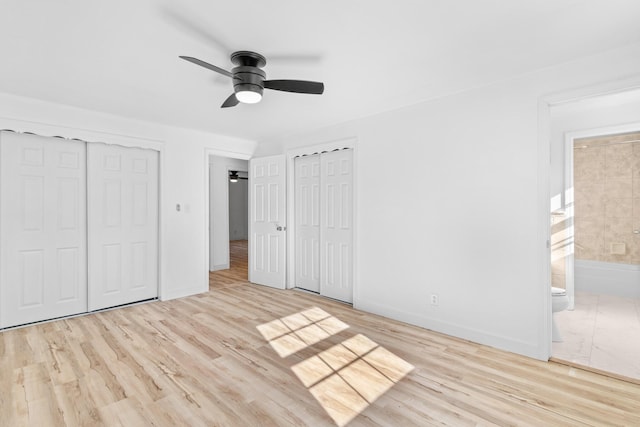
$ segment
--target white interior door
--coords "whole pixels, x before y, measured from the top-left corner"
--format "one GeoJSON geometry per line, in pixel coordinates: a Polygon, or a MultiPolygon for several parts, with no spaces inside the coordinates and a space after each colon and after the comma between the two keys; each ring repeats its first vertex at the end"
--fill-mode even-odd
{"type": "Polygon", "coordinates": [[[0,280],[0,327],[7,327],[79,313],[87,311],[86,184],[86,143],[75,141],[8,132],[0,132],[1,183],[0,196],[1,271],[0,280]]]}
{"type": "Polygon", "coordinates": [[[320,174],[321,188],[320,197],[321,215],[320,240],[321,244],[320,259],[320,293],[325,296],[349,303],[353,302],[353,154],[353,150],[347,149],[320,154],[320,158],[321,176],[320,174]]]}
{"type": "Polygon", "coordinates": [[[294,159],[295,186],[294,193],[295,207],[294,205],[295,219],[295,286],[304,289],[320,293],[320,163],[320,156],[316,154],[307,156],[298,157],[294,159]]]}
{"type": "Polygon", "coordinates": [[[285,259],[286,255],[286,195],[285,188],[286,184],[285,159],[284,155],[251,159],[249,163],[249,179],[250,193],[249,208],[250,212],[249,265],[249,280],[254,283],[284,289],[286,285],[285,259]]]}
{"type": "Polygon", "coordinates": [[[89,311],[95,310],[158,297],[158,155],[157,151],[94,143],[89,143],[88,148],[88,221],[89,311]]]}

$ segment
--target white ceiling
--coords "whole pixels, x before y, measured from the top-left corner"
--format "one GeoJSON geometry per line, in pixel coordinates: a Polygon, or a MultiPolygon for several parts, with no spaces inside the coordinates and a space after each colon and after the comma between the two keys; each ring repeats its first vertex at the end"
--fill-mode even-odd
{"type": "Polygon", "coordinates": [[[354,119],[467,89],[597,52],[640,41],[640,0],[325,0],[321,1],[281,0],[226,1],[214,0],[93,0],[2,0],[0,19],[0,91],[140,119],[261,141],[354,119]],[[232,91],[231,80],[177,58],[187,54],[230,70],[229,54],[236,50],[253,50],[267,56],[267,79],[298,79],[324,81],[326,89],[322,96],[266,91],[262,103],[226,109],[218,108],[232,91]]]}

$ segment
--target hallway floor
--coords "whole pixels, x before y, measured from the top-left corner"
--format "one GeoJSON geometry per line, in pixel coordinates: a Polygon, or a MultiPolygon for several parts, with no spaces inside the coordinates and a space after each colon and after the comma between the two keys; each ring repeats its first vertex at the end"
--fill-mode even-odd
{"type": "Polygon", "coordinates": [[[248,280],[248,240],[232,240],[230,243],[230,269],[219,270],[209,273],[209,284],[210,290],[212,290],[246,283],[248,280]]]}
{"type": "Polygon", "coordinates": [[[600,295],[582,292],[576,292],[576,299],[575,310],[556,313],[556,322],[564,340],[560,343],[553,343],[552,352],[554,358],[571,362],[597,369],[640,380],[640,299],[618,297],[607,295],[600,295]]]}

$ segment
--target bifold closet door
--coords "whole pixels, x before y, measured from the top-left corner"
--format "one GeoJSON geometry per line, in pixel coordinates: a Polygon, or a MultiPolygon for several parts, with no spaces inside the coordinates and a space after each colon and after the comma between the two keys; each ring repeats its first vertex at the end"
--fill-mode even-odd
{"type": "Polygon", "coordinates": [[[150,299],[158,296],[158,152],[148,150],[96,143],[90,143],[87,148],[88,180],[88,199],[89,311],[150,299]]]}
{"type": "Polygon", "coordinates": [[[353,302],[353,150],[347,149],[320,154],[320,178],[321,186],[320,199],[321,213],[320,240],[321,244],[320,259],[320,293],[325,296],[349,303],[353,302]]]}
{"type": "Polygon", "coordinates": [[[86,187],[86,143],[77,141],[0,131],[0,232],[1,236],[0,281],[0,327],[7,327],[80,313],[87,311],[86,187]]]}
{"type": "Polygon", "coordinates": [[[294,192],[295,232],[295,286],[304,289],[320,293],[320,163],[320,156],[316,154],[294,158],[295,188],[294,192]]]}

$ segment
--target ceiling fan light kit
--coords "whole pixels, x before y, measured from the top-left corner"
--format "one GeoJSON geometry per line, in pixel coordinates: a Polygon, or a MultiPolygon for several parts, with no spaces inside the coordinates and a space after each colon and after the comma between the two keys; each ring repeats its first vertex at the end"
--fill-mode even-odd
{"type": "Polygon", "coordinates": [[[319,82],[296,80],[265,80],[266,74],[261,68],[266,65],[266,58],[258,53],[247,51],[238,51],[231,54],[231,61],[235,66],[231,72],[193,57],[180,56],[180,58],[221,74],[233,78],[234,93],[226,99],[221,108],[235,107],[238,103],[255,104],[261,101],[264,88],[288,92],[311,94],[322,94],[324,90],[324,84],[319,82]]]}
{"type": "Polygon", "coordinates": [[[239,102],[247,104],[254,104],[259,102],[262,98],[262,90],[259,92],[251,90],[242,90],[235,93],[236,97],[239,102]]]}

